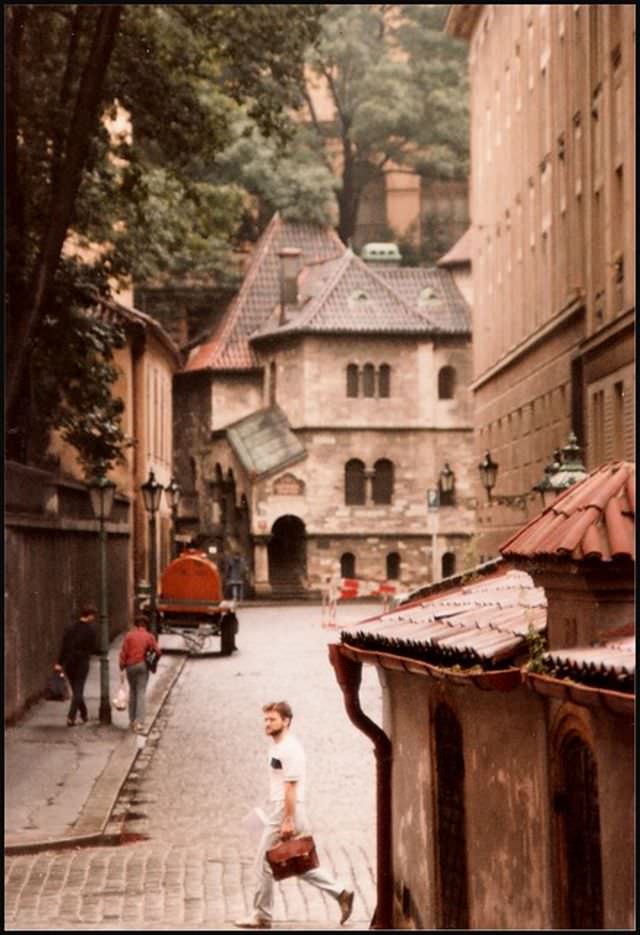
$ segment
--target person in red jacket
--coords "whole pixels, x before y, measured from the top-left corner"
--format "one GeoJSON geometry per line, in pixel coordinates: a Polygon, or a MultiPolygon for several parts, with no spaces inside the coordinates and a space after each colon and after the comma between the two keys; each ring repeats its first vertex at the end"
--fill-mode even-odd
{"type": "Polygon", "coordinates": [[[129,710],[130,726],[132,730],[140,733],[143,729],[145,713],[146,689],[149,673],[145,658],[146,650],[153,649],[160,656],[160,648],[154,636],[148,631],[146,618],[142,615],[137,615],[134,619],[134,627],[125,635],[121,648],[119,659],[120,670],[125,671],[129,685],[129,710]]]}

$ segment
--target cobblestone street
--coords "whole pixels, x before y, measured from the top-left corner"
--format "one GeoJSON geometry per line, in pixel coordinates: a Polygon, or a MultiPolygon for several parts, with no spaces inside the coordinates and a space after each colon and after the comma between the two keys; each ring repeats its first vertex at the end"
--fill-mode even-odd
{"type": "MultiPolygon", "coordinates": [[[[251,808],[262,803],[267,792],[261,705],[266,701],[287,699],[294,709],[293,729],[305,744],[308,764],[309,807],[321,861],[357,891],[351,929],[367,929],[375,906],[375,766],[371,744],[348,720],[325,646],[339,631],[321,629],[321,610],[316,606],[242,608],[239,614],[238,652],[230,657],[209,656],[189,660],[124,788],[112,819],[126,832],[121,846],[54,851],[5,859],[5,924],[7,929],[158,929],[232,929],[232,919],[247,913],[252,893],[254,843],[242,820],[251,808]]],[[[310,886],[289,879],[276,888],[274,928],[326,930],[338,927],[337,904],[310,886]]],[[[374,672],[365,668],[361,693],[363,710],[378,723],[381,719],[381,692],[374,672]]],[[[378,604],[340,606],[337,624],[360,619],[378,611],[378,604]]]]}

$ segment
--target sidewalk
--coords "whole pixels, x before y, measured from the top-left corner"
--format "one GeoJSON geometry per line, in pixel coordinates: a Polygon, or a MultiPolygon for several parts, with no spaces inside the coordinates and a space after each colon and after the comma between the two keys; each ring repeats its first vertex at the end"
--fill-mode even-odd
{"type": "MultiPolygon", "coordinates": [[[[15,726],[5,727],[5,854],[25,853],[51,848],[106,843],[109,818],[124,783],[169,692],[182,670],[187,658],[185,653],[164,652],[155,674],[149,675],[145,734],[137,735],[130,732],[128,713],[111,707],[112,725],[100,726],[98,719],[100,692],[100,662],[98,656],[92,659],[85,694],[89,715],[88,723],[70,728],[65,724],[69,702],[38,701],[15,726]]],[[[111,643],[109,654],[110,699],[114,696],[119,685],[118,657],[124,633],[111,643]]],[[[162,636],[159,643],[164,650],[182,648],[182,639],[162,636]]]]}

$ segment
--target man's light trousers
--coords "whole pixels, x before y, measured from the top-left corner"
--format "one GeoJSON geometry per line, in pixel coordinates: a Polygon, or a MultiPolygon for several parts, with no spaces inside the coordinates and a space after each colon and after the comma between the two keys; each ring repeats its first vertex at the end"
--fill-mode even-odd
{"type": "MultiPolygon", "coordinates": [[[[257,883],[253,904],[254,913],[268,920],[272,920],[274,877],[265,855],[266,851],[275,846],[280,840],[279,832],[283,816],[283,803],[271,803],[267,812],[267,822],[260,841],[255,864],[257,883]]],[[[302,875],[298,878],[326,892],[338,900],[345,887],[331,877],[321,866],[302,875]]],[[[303,804],[297,802],[295,818],[296,835],[310,834],[311,830],[303,804]]]]}

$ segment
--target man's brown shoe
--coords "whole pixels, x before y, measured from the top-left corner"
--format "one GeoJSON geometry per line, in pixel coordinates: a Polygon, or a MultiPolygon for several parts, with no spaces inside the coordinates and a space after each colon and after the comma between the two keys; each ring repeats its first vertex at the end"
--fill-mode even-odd
{"type": "Polygon", "coordinates": [[[343,890],[338,899],[341,912],[340,924],[344,924],[350,917],[353,909],[354,895],[353,891],[343,890]]]}

